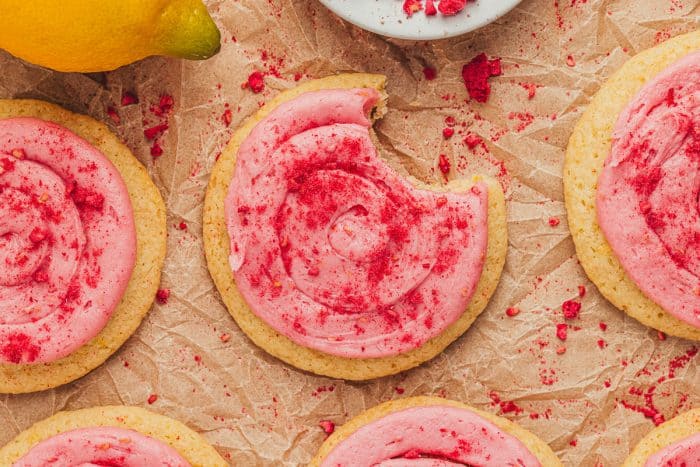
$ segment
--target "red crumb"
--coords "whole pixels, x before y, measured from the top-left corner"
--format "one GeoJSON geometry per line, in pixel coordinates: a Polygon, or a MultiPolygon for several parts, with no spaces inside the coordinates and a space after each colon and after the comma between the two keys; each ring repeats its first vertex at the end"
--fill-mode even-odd
{"type": "Polygon", "coordinates": [[[168,130],[169,126],[167,122],[164,122],[144,130],[144,135],[147,140],[152,140],[161,134],[168,130]]]}
{"type": "Polygon", "coordinates": [[[500,58],[492,59],[488,59],[485,53],[481,53],[474,58],[467,64],[462,67],[462,76],[466,88],[470,97],[478,102],[483,103],[487,101],[491,90],[488,80],[490,77],[502,75],[500,58]]]}
{"type": "Polygon", "coordinates": [[[581,303],[572,300],[568,300],[562,303],[562,309],[565,319],[573,319],[578,318],[581,307],[581,303]]]}
{"type": "Polygon", "coordinates": [[[6,342],[0,344],[0,354],[8,361],[12,363],[17,364],[24,361],[29,363],[35,361],[41,349],[33,343],[30,337],[25,334],[18,333],[8,335],[6,342]]]}
{"type": "Polygon", "coordinates": [[[159,289],[157,292],[156,296],[157,300],[160,304],[167,304],[170,294],[170,289],[159,289]]]}
{"type": "Polygon", "coordinates": [[[548,222],[551,227],[555,227],[559,225],[560,223],[560,219],[556,217],[550,217],[548,222]]]}
{"type": "Polygon", "coordinates": [[[231,110],[227,108],[222,115],[222,120],[225,125],[225,126],[229,127],[232,122],[232,114],[231,110]]]}
{"type": "Polygon", "coordinates": [[[406,15],[410,17],[415,13],[422,10],[423,8],[422,4],[422,0],[404,0],[403,6],[403,10],[406,15]]]}
{"type": "Polygon", "coordinates": [[[578,288],[578,294],[580,298],[583,298],[586,294],[586,287],[583,285],[579,285],[578,288]]]}
{"type": "Polygon", "coordinates": [[[437,14],[437,10],[434,3],[434,0],[426,0],[425,12],[426,16],[434,16],[437,14]]]}
{"type": "Polygon", "coordinates": [[[197,363],[201,363],[202,359],[203,358],[199,355],[194,355],[194,361],[197,363]]]}
{"type": "Polygon", "coordinates": [[[159,157],[163,155],[163,151],[162,147],[158,141],[154,141],[150,149],[150,153],[151,155],[154,159],[159,157]]]}
{"type": "Polygon", "coordinates": [[[121,106],[127,106],[135,104],[138,104],[138,98],[132,93],[127,91],[122,94],[121,102],[121,106]]]}
{"type": "Polygon", "coordinates": [[[229,341],[231,337],[231,335],[227,333],[225,333],[220,336],[220,340],[225,343],[229,341]]]}
{"type": "Polygon", "coordinates": [[[152,394],[148,397],[147,402],[150,406],[158,400],[158,395],[154,394],[152,394]]]}
{"type": "Polygon", "coordinates": [[[423,72],[423,74],[426,80],[431,81],[435,79],[437,74],[436,69],[431,67],[424,67],[423,72]]]}
{"type": "Polygon", "coordinates": [[[122,122],[121,121],[120,117],[114,107],[108,107],[107,109],[107,113],[111,120],[117,125],[118,125],[122,122]]]}
{"type": "Polygon", "coordinates": [[[558,348],[557,347],[556,352],[559,356],[560,355],[564,354],[566,351],[566,346],[562,346],[558,348]]]}
{"type": "Polygon", "coordinates": [[[446,181],[447,180],[449,172],[450,172],[451,166],[450,162],[445,154],[440,154],[439,157],[439,162],[438,166],[444,177],[446,181]]]}
{"type": "Polygon", "coordinates": [[[659,340],[664,341],[666,340],[666,334],[661,331],[657,331],[657,336],[659,340]]]}
{"type": "Polygon", "coordinates": [[[178,226],[179,229],[185,231],[183,230],[187,230],[188,226],[187,225],[184,221],[181,221],[178,226]]]}
{"type": "Polygon", "coordinates": [[[566,64],[570,67],[574,67],[576,63],[572,55],[568,55],[566,59],[566,64]]]}
{"type": "Polygon", "coordinates": [[[395,390],[398,395],[404,394],[405,390],[404,388],[400,387],[395,387],[395,390]]]}
{"type": "Polygon", "coordinates": [[[598,347],[602,349],[606,347],[607,345],[606,343],[603,339],[599,339],[597,342],[598,347]]]}
{"type": "Polygon", "coordinates": [[[505,310],[507,311],[505,312],[507,316],[512,317],[517,315],[520,313],[520,309],[519,309],[515,307],[511,307],[505,310]]]}
{"type": "Polygon", "coordinates": [[[260,71],[255,71],[250,74],[247,81],[247,85],[251,90],[253,92],[257,94],[261,92],[265,89],[264,76],[260,71]]]}
{"type": "Polygon", "coordinates": [[[325,434],[329,435],[333,433],[335,429],[335,423],[329,420],[320,420],[319,425],[323,430],[325,434]]]}
{"type": "Polygon", "coordinates": [[[447,139],[451,138],[454,134],[455,132],[453,128],[447,127],[442,130],[443,137],[447,139]]]}
{"type": "Polygon", "coordinates": [[[562,323],[556,325],[556,335],[560,340],[564,341],[567,339],[567,335],[568,325],[564,323],[562,323]]]}
{"type": "Polygon", "coordinates": [[[451,16],[456,14],[462,11],[466,7],[467,0],[441,0],[438,6],[438,11],[446,16],[451,16]]]}
{"type": "Polygon", "coordinates": [[[601,322],[599,323],[599,327],[602,331],[606,331],[607,329],[607,324],[603,322],[601,322]]]}

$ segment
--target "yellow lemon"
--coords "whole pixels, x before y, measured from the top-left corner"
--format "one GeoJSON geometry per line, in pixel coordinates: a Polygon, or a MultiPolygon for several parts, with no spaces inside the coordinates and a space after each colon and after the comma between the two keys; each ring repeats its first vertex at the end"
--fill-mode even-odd
{"type": "Polygon", "coordinates": [[[0,0],[0,47],[14,55],[29,62],[61,71],[84,72],[108,71],[152,55],[165,55],[191,59],[206,59],[217,53],[220,47],[220,33],[201,0],[0,0]]]}

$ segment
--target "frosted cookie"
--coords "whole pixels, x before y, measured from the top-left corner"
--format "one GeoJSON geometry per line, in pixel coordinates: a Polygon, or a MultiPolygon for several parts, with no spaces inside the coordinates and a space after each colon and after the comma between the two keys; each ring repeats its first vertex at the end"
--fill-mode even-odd
{"type": "Polygon", "coordinates": [[[507,419],[487,413],[457,402],[434,397],[415,397],[383,403],[360,414],[335,431],[324,443],[312,461],[309,467],[338,467],[356,465],[407,466],[487,465],[532,467],[537,466],[553,467],[562,465],[549,446],[533,434],[507,419]]]}
{"type": "Polygon", "coordinates": [[[564,171],[564,184],[569,224],[579,259],[586,272],[604,296],[616,306],[644,324],[669,334],[691,339],[700,339],[700,222],[697,207],[700,177],[700,35],[698,31],[669,40],[632,58],[602,86],[577,125],[568,146],[564,171]]]}
{"type": "Polygon", "coordinates": [[[209,269],[227,307],[243,331],[264,350],[290,364],[318,374],[360,381],[399,372],[433,358],[467,329],[486,305],[498,282],[505,259],[507,240],[504,197],[498,183],[482,177],[451,183],[446,188],[414,186],[390,169],[379,157],[372,139],[371,120],[384,112],[383,75],[345,74],[308,82],[280,95],[239,128],[214,168],[204,204],[204,240],[209,269]]]}
{"type": "Polygon", "coordinates": [[[662,467],[671,466],[675,467],[700,465],[700,409],[695,409],[682,414],[658,426],[640,441],[626,460],[623,467],[662,467]]]}
{"type": "Polygon", "coordinates": [[[115,406],[105,406],[60,413],[33,425],[0,450],[0,465],[15,467],[42,467],[48,465],[59,467],[98,465],[186,467],[224,467],[228,465],[215,450],[198,434],[176,420],[137,407],[115,406]]]}
{"type": "Polygon", "coordinates": [[[144,168],[124,145],[103,125],[89,117],[77,115],[51,104],[32,100],[0,100],[0,310],[0,393],[20,393],[48,389],[77,379],[101,364],[124,343],[139,325],[154,300],[165,255],[165,210],[161,196],[144,168]]]}

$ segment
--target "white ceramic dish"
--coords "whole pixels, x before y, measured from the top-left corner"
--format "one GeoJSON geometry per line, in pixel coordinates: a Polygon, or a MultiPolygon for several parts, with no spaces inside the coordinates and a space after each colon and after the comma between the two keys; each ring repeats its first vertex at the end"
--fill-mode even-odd
{"type": "Polygon", "coordinates": [[[408,19],[402,8],[404,0],[319,0],[329,9],[346,20],[362,28],[385,36],[403,39],[420,40],[440,39],[455,36],[469,32],[485,25],[497,19],[515,7],[522,0],[479,0],[467,4],[465,10],[449,18],[439,14],[431,17],[427,16],[421,10],[408,19]]]}

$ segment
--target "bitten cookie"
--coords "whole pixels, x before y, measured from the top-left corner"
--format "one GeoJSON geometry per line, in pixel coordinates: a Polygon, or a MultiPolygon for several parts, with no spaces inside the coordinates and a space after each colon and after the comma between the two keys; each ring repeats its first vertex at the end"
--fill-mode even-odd
{"type": "Polygon", "coordinates": [[[137,407],[117,406],[104,406],[73,411],[61,412],[35,424],[20,434],[0,451],[0,465],[18,467],[39,467],[57,462],[61,465],[136,465],[182,467],[224,467],[228,465],[215,450],[201,436],[178,421],[137,407]]]}
{"type": "Polygon", "coordinates": [[[684,413],[664,423],[653,430],[639,442],[625,462],[623,467],[632,467],[691,466],[700,465],[700,409],[695,409],[684,413]]]}
{"type": "Polygon", "coordinates": [[[617,307],[644,324],[669,334],[690,339],[700,340],[700,247],[700,224],[698,220],[698,163],[700,156],[697,104],[700,94],[700,30],[667,41],[632,58],[601,87],[574,130],[568,146],[564,170],[564,185],[569,225],[581,265],[603,295],[617,307]]]}
{"type": "Polygon", "coordinates": [[[212,171],[204,208],[204,241],[209,270],[228,310],[251,340],[270,354],[298,368],[318,374],[354,380],[364,380],[400,372],[432,358],[465,332],[483,309],[496,288],[505,260],[507,237],[504,196],[498,183],[485,177],[453,182],[444,187],[413,185],[391,170],[379,157],[372,139],[371,121],[384,114],[384,76],[364,74],[344,74],[307,82],[280,94],[237,130],[212,171]]]}
{"type": "Polygon", "coordinates": [[[409,462],[427,466],[432,461],[470,465],[508,465],[553,467],[562,465],[549,446],[538,437],[509,420],[478,410],[458,402],[434,397],[414,397],[387,402],[365,411],[339,428],[327,439],[311,462],[310,467],[336,467],[354,465],[374,465],[399,466],[409,462]]]}
{"type": "Polygon", "coordinates": [[[165,256],[166,240],[165,206],[159,192],[140,163],[106,126],[86,116],[78,115],[46,102],[31,100],[0,100],[0,272],[0,306],[4,310],[0,319],[0,393],[22,393],[49,389],[75,380],[100,365],[121,346],[138,327],[154,300],[165,256]]]}

